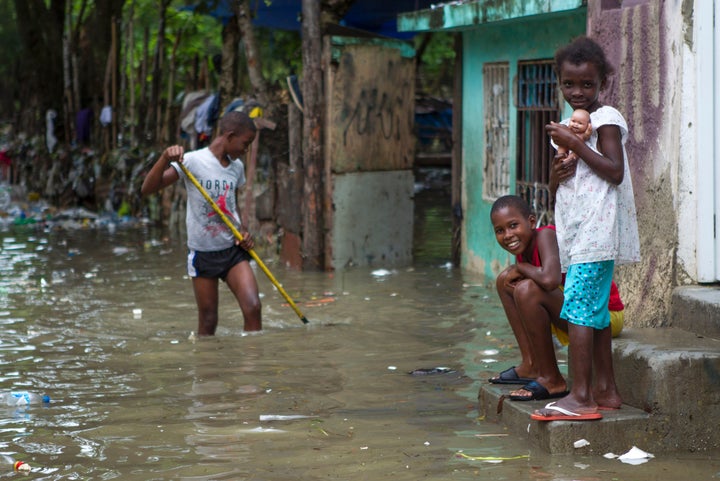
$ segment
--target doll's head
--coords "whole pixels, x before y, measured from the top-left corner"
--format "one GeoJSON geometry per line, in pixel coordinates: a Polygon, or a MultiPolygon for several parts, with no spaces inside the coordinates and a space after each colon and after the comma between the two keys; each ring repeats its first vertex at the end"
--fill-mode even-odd
{"type": "Polygon", "coordinates": [[[582,137],[586,140],[590,137],[592,130],[590,118],[590,114],[586,110],[582,109],[575,109],[569,121],[568,125],[571,130],[582,137]]]}

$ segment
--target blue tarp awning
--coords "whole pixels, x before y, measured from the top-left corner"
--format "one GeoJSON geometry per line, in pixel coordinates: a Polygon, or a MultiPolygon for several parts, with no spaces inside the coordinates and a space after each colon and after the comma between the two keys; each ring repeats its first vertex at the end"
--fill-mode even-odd
{"type": "MultiPolygon", "coordinates": [[[[397,17],[399,13],[430,8],[438,0],[357,0],[340,22],[344,26],[364,30],[380,35],[397,38],[410,38],[414,33],[402,32],[397,31],[397,17]]],[[[250,0],[250,4],[255,13],[253,23],[258,26],[286,30],[301,30],[301,0],[250,0]]],[[[235,0],[219,0],[216,7],[211,9],[210,14],[221,19],[229,18],[233,15],[229,2],[235,0]]],[[[215,3],[210,0],[206,3],[215,3]]]]}

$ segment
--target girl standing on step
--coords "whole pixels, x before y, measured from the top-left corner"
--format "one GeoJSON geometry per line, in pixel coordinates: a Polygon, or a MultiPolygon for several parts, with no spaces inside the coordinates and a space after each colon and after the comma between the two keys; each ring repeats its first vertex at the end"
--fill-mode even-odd
{"type": "Polygon", "coordinates": [[[576,153],[576,159],[560,154],[554,158],[551,175],[551,189],[556,191],[555,216],[561,266],[566,275],[563,307],[560,316],[568,322],[570,368],[572,377],[572,386],[569,395],[535,412],[531,417],[541,421],[564,420],[601,419],[600,408],[620,408],[622,401],[615,382],[612,360],[610,319],[608,300],[615,265],[639,261],[639,241],[633,192],[625,146],[628,133],[627,123],[618,110],[600,103],[599,96],[613,70],[602,48],[590,38],[580,37],[556,52],[555,61],[561,92],[566,102],[574,109],[585,109],[590,113],[593,132],[589,140],[582,141],[567,126],[567,119],[560,124],[552,122],[545,127],[554,145],[576,153]]]}

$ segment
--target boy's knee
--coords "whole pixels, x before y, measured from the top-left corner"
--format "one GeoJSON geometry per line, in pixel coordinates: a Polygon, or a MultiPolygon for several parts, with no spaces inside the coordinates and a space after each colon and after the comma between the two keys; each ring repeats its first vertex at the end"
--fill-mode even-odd
{"type": "Polygon", "coordinates": [[[507,276],[507,269],[506,269],[499,274],[496,279],[496,288],[499,292],[500,291],[505,289],[505,284],[507,276]]]}
{"type": "Polygon", "coordinates": [[[249,313],[258,314],[261,312],[262,306],[261,302],[258,296],[254,296],[245,300],[240,306],[243,310],[249,313]]]}
{"type": "Polygon", "coordinates": [[[527,299],[532,297],[538,294],[541,290],[541,289],[536,282],[530,279],[522,279],[516,283],[515,288],[515,296],[516,300],[523,299],[527,299]]]}

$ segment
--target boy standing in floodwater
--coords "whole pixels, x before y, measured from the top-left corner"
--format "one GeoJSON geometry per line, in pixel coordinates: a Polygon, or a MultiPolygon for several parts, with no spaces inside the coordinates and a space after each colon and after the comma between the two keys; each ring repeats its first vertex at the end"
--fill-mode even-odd
{"type": "Polygon", "coordinates": [[[569,159],[567,155],[555,155],[551,176],[551,190],[556,190],[555,218],[562,269],[567,271],[561,317],[568,321],[570,344],[570,367],[573,379],[570,395],[531,414],[532,419],[543,421],[560,420],[589,420],[602,418],[599,409],[615,409],[621,406],[622,401],[615,382],[611,348],[611,333],[608,300],[615,264],[636,262],[640,259],[637,223],[633,192],[625,147],[628,131],[627,123],[618,110],[600,103],[599,96],[613,70],[600,46],[588,37],[580,37],[556,52],[555,61],[561,91],[566,102],[574,109],[585,109],[590,113],[593,132],[588,141],[583,141],[567,126],[567,122],[547,124],[546,129],[554,145],[576,153],[577,159],[569,159]]]}
{"type": "Polygon", "coordinates": [[[183,147],[178,145],[170,146],[162,153],[145,178],[141,189],[142,195],[149,195],[170,185],[183,177],[187,191],[187,212],[186,216],[188,255],[188,275],[192,278],[193,288],[198,309],[198,336],[214,335],[218,324],[219,279],[225,281],[235,297],[244,315],[244,331],[258,331],[262,330],[261,309],[257,282],[249,261],[251,257],[248,252],[254,245],[252,237],[242,227],[237,208],[237,189],[245,183],[244,167],[239,157],[245,154],[255,138],[257,130],[253,121],[246,113],[234,111],[225,114],[219,121],[219,133],[207,148],[185,153],[183,147]],[[243,239],[240,243],[179,166],[180,161],[194,175],[227,217],[239,225],[243,239]]]}

